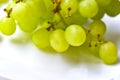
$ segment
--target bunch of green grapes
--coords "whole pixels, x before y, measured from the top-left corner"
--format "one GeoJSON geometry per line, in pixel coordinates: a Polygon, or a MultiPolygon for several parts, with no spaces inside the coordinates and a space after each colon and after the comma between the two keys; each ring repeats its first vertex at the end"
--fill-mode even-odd
{"type": "Polygon", "coordinates": [[[117,62],[118,55],[117,48],[113,42],[110,42],[104,39],[104,36],[106,32],[107,28],[105,22],[101,21],[105,14],[106,14],[111,17],[114,17],[120,14],[120,1],[118,0],[12,0],[10,1],[9,1],[5,9],[3,10],[6,12],[6,16],[1,19],[0,22],[0,31],[5,35],[11,35],[15,32],[17,24],[23,32],[32,33],[31,37],[33,44],[38,47],[38,48],[43,49],[51,47],[54,51],[62,53],[68,50],[70,46],[77,47],[79,47],[86,46],[86,50],[89,50],[89,52],[97,56],[102,59],[104,63],[108,64],[112,64],[117,62]],[[92,22],[87,26],[86,25],[89,21],[91,18],[92,22]]]}

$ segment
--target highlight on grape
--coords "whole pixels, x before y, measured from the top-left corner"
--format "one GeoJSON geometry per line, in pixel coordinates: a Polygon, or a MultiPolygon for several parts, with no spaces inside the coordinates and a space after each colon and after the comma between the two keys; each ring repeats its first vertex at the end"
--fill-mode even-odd
{"type": "Polygon", "coordinates": [[[6,6],[4,10],[2,10],[6,12],[6,16],[5,16],[1,19],[0,20],[0,32],[5,35],[9,36],[14,34],[16,30],[17,25],[18,25],[20,29],[24,32],[32,34],[31,39],[34,45],[40,49],[44,49],[50,47],[55,51],[61,53],[67,51],[71,45],[72,46],[75,47],[86,46],[86,50],[89,50],[90,53],[94,53],[99,56],[100,59],[106,64],[113,64],[117,62],[118,56],[117,48],[114,43],[104,39],[104,36],[107,30],[105,22],[101,21],[105,14],[106,14],[111,17],[114,17],[120,14],[120,1],[118,0],[8,0],[0,0],[0,5],[5,4],[6,2],[6,6]],[[86,25],[89,21],[89,20],[93,21],[87,26],[86,25]]]}

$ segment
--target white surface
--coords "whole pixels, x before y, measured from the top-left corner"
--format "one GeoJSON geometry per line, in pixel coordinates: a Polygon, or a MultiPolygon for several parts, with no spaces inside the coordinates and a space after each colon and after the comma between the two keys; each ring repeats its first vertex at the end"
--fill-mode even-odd
{"type": "MultiPolygon", "coordinates": [[[[120,80],[120,60],[117,64],[113,65],[104,65],[100,60],[93,56],[91,56],[87,54],[79,54],[80,50],[76,51],[72,57],[71,54],[73,53],[66,53],[69,55],[67,56],[63,54],[55,54],[42,52],[42,51],[37,49],[32,43],[21,44],[14,44],[10,42],[10,38],[12,37],[4,37],[4,38],[0,44],[0,76],[3,76],[8,78],[12,80],[120,80]]],[[[120,55],[120,14],[118,17],[112,18],[105,16],[103,20],[104,20],[108,27],[107,29],[106,38],[107,39],[111,41],[115,42],[118,48],[118,52],[120,55]]]]}

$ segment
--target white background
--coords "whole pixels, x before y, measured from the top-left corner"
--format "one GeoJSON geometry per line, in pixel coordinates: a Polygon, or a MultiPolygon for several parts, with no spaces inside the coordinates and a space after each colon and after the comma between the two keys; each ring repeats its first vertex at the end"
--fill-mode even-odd
{"type": "MultiPolygon", "coordinates": [[[[118,59],[118,63],[114,65],[107,65],[103,64],[103,62],[97,58],[88,54],[84,54],[84,53],[81,54],[79,49],[72,49],[76,52],[66,52],[66,54],[53,53],[49,52],[45,52],[36,48],[31,42],[30,43],[24,35],[23,42],[24,43],[18,44],[12,43],[10,40],[15,37],[19,37],[19,35],[14,35],[10,37],[4,36],[2,36],[3,38],[0,43],[0,76],[3,76],[12,80],[120,80],[120,62],[118,59]]],[[[112,41],[117,45],[118,49],[118,53],[120,54],[120,15],[114,18],[109,17],[105,15],[106,16],[102,19],[104,20],[107,26],[107,32],[105,36],[107,40],[112,41]]],[[[0,11],[0,17],[4,16],[3,15],[2,11],[1,13],[0,11]]],[[[20,31],[18,30],[17,30],[18,32],[20,31]]],[[[16,34],[18,34],[17,31],[16,34]]],[[[2,35],[1,32],[0,35],[2,35]]]]}

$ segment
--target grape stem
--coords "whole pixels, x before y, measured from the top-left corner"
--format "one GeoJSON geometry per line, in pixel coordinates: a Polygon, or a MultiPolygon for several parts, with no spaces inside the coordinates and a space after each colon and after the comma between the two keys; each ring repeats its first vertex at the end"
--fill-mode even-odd
{"type": "Polygon", "coordinates": [[[57,13],[61,19],[62,23],[63,22],[67,27],[68,25],[61,14],[60,11],[61,10],[60,5],[62,1],[63,0],[52,0],[53,6],[53,11],[55,15],[57,13]]]}
{"type": "Polygon", "coordinates": [[[3,10],[7,13],[7,17],[11,17],[10,16],[12,9],[11,7],[9,10],[5,9],[3,10]]]}
{"type": "Polygon", "coordinates": [[[23,2],[23,0],[17,0],[16,3],[23,2]]]}
{"type": "Polygon", "coordinates": [[[47,22],[51,25],[46,29],[49,31],[52,29],[55,30],[54,25],[53,23],[49,22],[47,22]]]}

